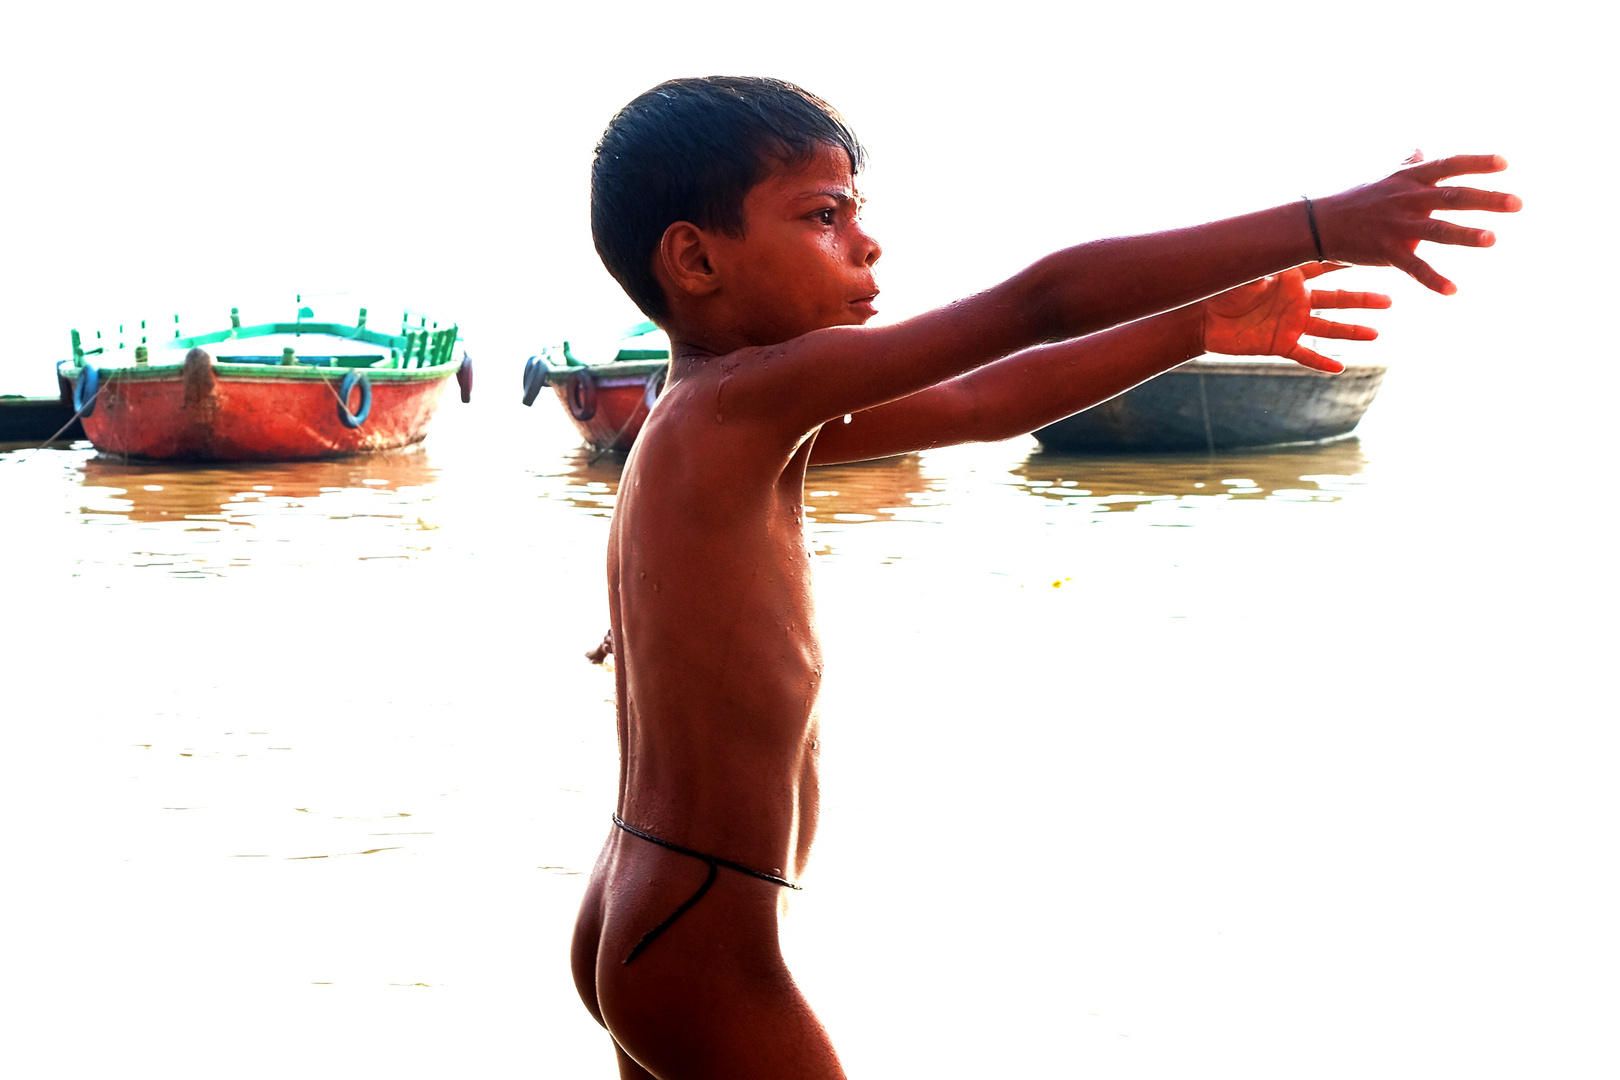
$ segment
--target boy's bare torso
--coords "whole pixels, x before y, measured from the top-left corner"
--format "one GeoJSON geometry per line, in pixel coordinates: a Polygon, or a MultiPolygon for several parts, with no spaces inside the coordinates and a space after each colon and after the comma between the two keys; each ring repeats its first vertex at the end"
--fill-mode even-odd
{"type": "Polygon", "coordinates": [[[818,808],[816,703],[822,674],[802,505],[803,478],[814,436],[776,447],[744,417],[725,417],[726,357],[688,359],[643,430],[622,476],[609,546],[608,571],[622,758],[619,815],[623,820],[680,844],[794,880],[802,873],[813,837],[818,808]]]}
{"type": "Polygon", "coordinates": [[[776,940],[784,888],[804,871],[818,814],[816,704],[822,672],[802,507],[803,478],[814,437],[784,443],[744,417],[724,415],[727,358],[684,358],[677,352],[669,386],[641,432],[622,476],[609,543],[608,572],[621,754],[617,817],[628,827],[611,829],[575,926],[574,976],[588,1007],[614,1034],[621,1076],[792,1077],[833,1080],[843,1076],[833,1049],[789,973],[776,940]],[[797,1047],[793,1063],[783,1060],[783,1045],[797,1047]]]}

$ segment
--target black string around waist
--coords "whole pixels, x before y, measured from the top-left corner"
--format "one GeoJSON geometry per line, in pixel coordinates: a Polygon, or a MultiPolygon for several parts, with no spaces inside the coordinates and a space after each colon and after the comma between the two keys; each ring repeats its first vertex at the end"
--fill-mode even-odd
{"type": "Polygon", "coordinates": [[[739,863],[682,846],[628,824],[615,813],[611,819],[617,827],[643,840],[704,862],[710,868],[707,877],[694,894],[657,926],[643,935],[622,964],[627,965],[635,959],[660,935],[703,898],[718,876],[718,869],[722,867],[786,888],[802,891],[802,887],[779,876],[760,871],[739,863]]]}

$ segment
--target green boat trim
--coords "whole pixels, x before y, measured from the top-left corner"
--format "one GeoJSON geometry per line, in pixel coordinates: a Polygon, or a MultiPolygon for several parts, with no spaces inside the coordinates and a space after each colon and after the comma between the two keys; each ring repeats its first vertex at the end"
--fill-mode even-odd
{"type": "MultiPolygon", "coordinates": [[[[224,361],[216,359],[212,366],[216,376],[233,380],[298,381],[324,380],[335,383],[346,370],[361,370],[374,379],[392,383],[403,383],[443,379],[460,365],[448,364],[419,368],[372,367],[376,358],[354,357],[324,357],[315,359],[334,361],[329,364],[284,364],[276,357],[273,363],[224,361]]],[[[175,362],[149,363],[136,365],[99,367],[105,375],[115,375],[120,382],[174,379],[183,368],[183,360],[175,362]]],[[[89,362],[64,360],[58,363],[59,375],[75,381],[89,362]]]]}
{"type": "Polygon", "coordinates": [[[544,350],[535,360],[545,365],[548,376],[556,375],[563,382],[570,374],[587,369],[598,378],[641,378],[666,369],[669,362],[667,358],[659,359],[617,359],[608,362],[593,364],[576,363],[560,365],[552,363],[553,356],[544,350]]]}
{"type": "Polygon", "coordinates": [[[637,340],[660,332],[658,327],[649,320],[628,328],[620,337],[621,344],[613,360],[594,364],[583,361],[574,355],[569,342],[564,340],[559,350],[543,349],[539,357],[551,371],[565,371],[569,369],[590,368],[594,371],[605,372],[611,366],[617,373],[619,365],[643,362],[648,366],[632,371],[625,369],[624,374],[643,374],[668,364],[670,357],[669,348],[637,344],[637,340]],[[553,363],[559,354],[562,360],[561,364],[553,363]]]}
{"type": "MultiPolygon", "coordinates": [[[[366,326],[367,310],[361,307],[356,325],[331,322],[302,321],[305,314],[312,314],[309,308],[300,308],[298,320],[241,326],[239,308],[232,308],[230,329],[182,338],[177,328],[173,338],[148,347],[144,333],[138,346],[124,357],[109,353],[106,345],[85,349],[79,330],[71,330],[72,360],[74,370],[81,370],[91,356],[103,358],[95,366],[118,370],[121,376],[148,368],[179,367],[189,349],[274,336],[332,338],[387,348],[387,355],[346,356],[323,354],[300,358],[292,349],[284,349],[281,356],[216,357],[216,365],[220,370],[243,368],[230,374],[252,377],[272,377],[269,372],[249,370],[274,365],[281,376],[302,366],[318,366],[398,372],[416,371],[437,376],[447,367],[458,366],[453,354],[459,337],[459,325],[441,329],[421,317],[419,326],[412,328],[407,319],[398,335],[379,332],[366,326]],[[152,352],[177,353],[180,359],[153,361],[152,352]]],[[[122,340],[116,352],[124,352],[122,340]]]]}

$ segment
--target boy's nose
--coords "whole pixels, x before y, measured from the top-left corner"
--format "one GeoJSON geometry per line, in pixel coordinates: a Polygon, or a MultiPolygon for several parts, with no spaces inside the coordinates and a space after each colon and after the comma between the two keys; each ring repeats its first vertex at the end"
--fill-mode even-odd
{"type": "Polygon", "coordinates": [[[882,248],[880,243],[863,229],[861,233],[863,244],[863,249],[862,265],[870,267],[881,257],[882,248]]]}

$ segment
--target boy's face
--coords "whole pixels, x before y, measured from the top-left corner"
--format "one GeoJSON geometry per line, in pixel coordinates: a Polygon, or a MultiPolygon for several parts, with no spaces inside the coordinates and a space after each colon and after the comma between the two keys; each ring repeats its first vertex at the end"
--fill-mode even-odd
{"type": "Polygon", "coordinates": [[[776,168],[746,195],[743,206],[745,233],[741,239],[709,234],[716,268],[723,273],[722,290],[730,295],[732,314],[745,336],[754,344],[773,344],[828,326],[863,324],[875,314],[876,284],[873,269],[882,249],[859,223],[860,201],[847,155],[839,147],[823,146],[805,162],[776,168]]]}

